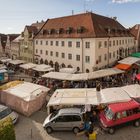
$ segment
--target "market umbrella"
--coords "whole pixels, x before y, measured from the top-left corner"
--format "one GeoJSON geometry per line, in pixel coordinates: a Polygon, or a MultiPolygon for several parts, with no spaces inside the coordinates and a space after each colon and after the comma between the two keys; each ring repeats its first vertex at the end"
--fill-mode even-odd
{"type": "Polygon", "coordinates": [[[140,80],[140,73],[136,75],[136,77],[139,81],[140,80]]]}

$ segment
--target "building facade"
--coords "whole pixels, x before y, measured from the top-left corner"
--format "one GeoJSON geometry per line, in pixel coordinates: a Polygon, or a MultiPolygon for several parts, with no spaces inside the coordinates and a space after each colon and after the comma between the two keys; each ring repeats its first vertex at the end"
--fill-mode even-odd
{"type": "Polygon", "coordinates": [[[135,44],[135,40],[131,33],[126,29],[115,19],[110,18],[99,15],[92,13],[86,13],[82,14],[69,16],[51,19],[47,20],[43,27],[34,38],[35,52],[35,58],[38,63],[44,63],[49,64],[57,70],[63,67],[72,67],[76,69],[80,72],[90,72],[99,69],[107,67],[113,65],[116,61],[128,56],[133,52],[137,51],[135,44]]]}
{"type": "Polygon", "coordinates": [[[5,52],[6,40],[7,39],[6,35],[2,34],[0,34],[0,57],[4,56],[5,52]]]}
{"type": "Polygon", "coordinates": [[[137,24],[131,28],[130,29],[131,35],[132,33],[135,37],[135,42],[137,43],[138,47],[138,51],[140,51],[140,24],[137,24]]]}
{"type": "Polygon", "coordinates": [[[22,39],[20,39],[20,59],[21,59],[28,62],[34,62],[34,48],[33,39],[34,35],[38,32],[43,25],[44,23],[44,21],[43,21],[39,23],[37,22],[38,23],[34,23],[30,26],[25,26],[24,30],[21,35],[22,37],[22,39]]]}
{"type": "Polygon", "coordinates": [[[5,49],[5,55],[10,58],[12,58],[11,52],[12,50],[12,41],[18,37],[20,35],[18,34],[8,34],[7,37],[5,49]]]}

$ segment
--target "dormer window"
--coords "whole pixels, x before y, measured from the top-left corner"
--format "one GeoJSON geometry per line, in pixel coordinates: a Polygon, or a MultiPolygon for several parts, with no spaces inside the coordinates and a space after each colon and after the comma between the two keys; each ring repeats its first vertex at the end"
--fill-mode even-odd
{"type": "Polygon", "coordinates": [[[47,30],[43,30],[43,35],[47,34],[47,30]]]}
{"type": "Polygon", "coordinates": [[[105,30],[107,33],[108,34],[112,33],[111,32],[111,29],[108,27],[106,27],[105,30]]]}
{"type": "Polygon", "coordinates": [[[66,31],[67,35],[68,34],[72,33],[72,27],[68,27],[66,31]]]}
{"type": "Polygon", "coordinates": [[[63,28],[61,28],[57,30],[56,31],[57,34],[61,34],[63,32],[63,28]]]}
{"type": "Polygon", "coordinates": [[[54,29],[49,29],[48,32],[49,35],[53,33],[54,31],[54,29]]]}
{"type": "Polygon", "coordinates": [[[84,29],[84,28],[85,27],[81,26],[77,29],[77,33],[83,33],[84,29]]]}

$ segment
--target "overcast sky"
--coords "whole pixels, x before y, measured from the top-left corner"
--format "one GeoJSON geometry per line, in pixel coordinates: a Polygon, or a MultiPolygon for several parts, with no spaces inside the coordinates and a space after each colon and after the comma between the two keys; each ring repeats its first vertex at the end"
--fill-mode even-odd
{"type": "Polygon", "coordinates": [[[98,14],[111,17],[116,16],[118,20],[122,25],[126,27],[130,27],[136,24],[140,23],[140,0],[0,0],[0,33],[21,33],[24,29],[25,25],[29,25],[37,21],[46,20],[49,18],[53,18],[58,17],[70,15],[72,14],[72,9],[74,12],[74,14],[82,13],[86,10],[91,11],[98,14]]]}

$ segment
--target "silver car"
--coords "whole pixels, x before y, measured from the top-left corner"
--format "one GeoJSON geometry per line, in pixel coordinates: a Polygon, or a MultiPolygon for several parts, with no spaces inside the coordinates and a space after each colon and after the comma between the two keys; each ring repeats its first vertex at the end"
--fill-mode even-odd
{"type": "Polygon", "coordinates": [[[55,130],[72,130],[75,134],[79,132],[80,130],[80,128],[83,123],[82,114],[82,110],[79,108],[63,108],[65,109],[61,109],[55,112],[54,112],[48,116],[45,120],[43,124],[43,127],[46,129],[47,133],[51,133],[55,130]]]}
{"type": "Polygon", "coordinates": [[[18,119],[18,114],[10,109],[9,107],[5,106],[0,104],[0,120],[3,120],[9,117],[12,119],[14,125],[17,121],[18,119]]]}

